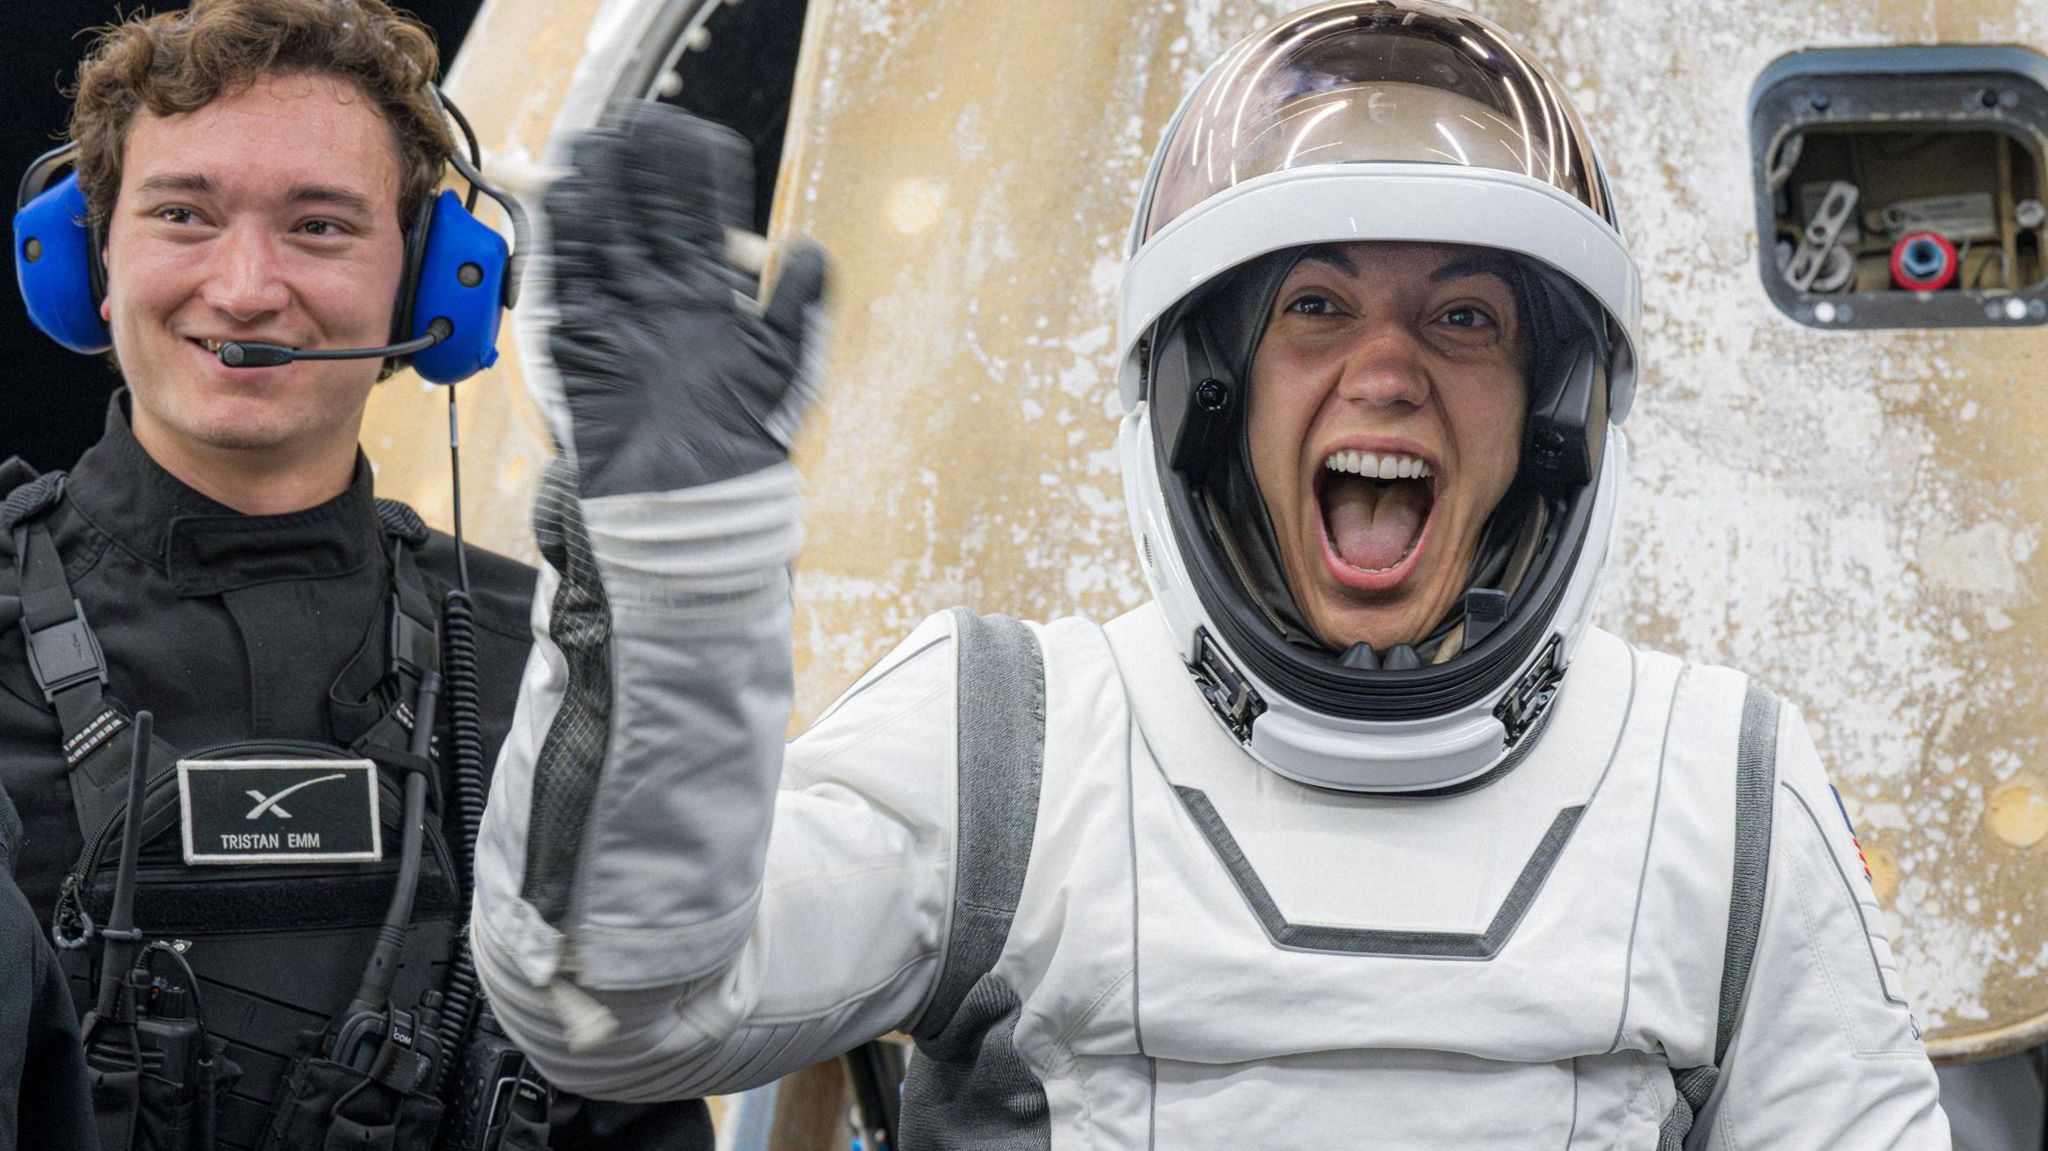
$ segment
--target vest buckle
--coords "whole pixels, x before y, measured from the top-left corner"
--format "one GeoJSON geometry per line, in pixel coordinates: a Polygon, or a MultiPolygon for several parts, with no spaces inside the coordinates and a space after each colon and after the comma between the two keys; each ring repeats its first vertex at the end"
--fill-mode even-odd
{"type": "Polygon", "coordinates": [[[48,703],[64,690],[95,679],[104,686],[108,681],[108,669],[96,637],[88,624],[82,603],[74,597],[72,618],[38,629],[30,627],[26,618],[22,621],[30,670],[48,703]]]}

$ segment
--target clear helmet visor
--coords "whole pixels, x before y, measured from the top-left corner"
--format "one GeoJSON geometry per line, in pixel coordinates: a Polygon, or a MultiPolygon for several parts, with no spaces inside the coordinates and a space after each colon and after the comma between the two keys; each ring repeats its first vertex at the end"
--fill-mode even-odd
{"type": "Polygon", "coordinates": [[[1397,4],[1345,1],[1308,8],[1234,49],[1210,71],[1187,102],[1161,150],[1134,240],[1141,244],[1217,192],[1268,174],[1304,166],[1362,162],[1440,163],[1517,173],[1569,194],[1611,224],[1615,221],[1592,148],[1575,111],[1556,82],[1492,24],[1469,13],[1421,0],[1397,4]]]}

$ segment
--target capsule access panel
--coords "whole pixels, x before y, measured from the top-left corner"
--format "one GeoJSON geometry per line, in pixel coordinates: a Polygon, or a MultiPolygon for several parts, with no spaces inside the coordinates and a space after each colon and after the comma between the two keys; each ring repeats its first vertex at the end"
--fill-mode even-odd
{"type": "Polygon", "coordinates": [[[1950,45],[1807,51],[1780,58],[1763,72],[1751,93],[1750,116],[1761,273],[1765,290],[1781,312],[1806,325],[1827,328],[1910,328],[2024,326],[2048,322],[2048,251],[2044,251],[2044,226],[2048,226],[2048,58],[2020,46],[1950,45]]]}

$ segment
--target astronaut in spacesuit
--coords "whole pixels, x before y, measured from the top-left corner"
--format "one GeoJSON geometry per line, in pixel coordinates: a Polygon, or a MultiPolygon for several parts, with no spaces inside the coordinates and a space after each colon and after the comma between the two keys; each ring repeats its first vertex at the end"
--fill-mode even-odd
{"type": "Polygon", "coordinates": [[[1637,649],[1589,624],[1625,484],[1622,424],[1635,388],[1639,285],[1596,154],[1561,88],[1492,23],[1424,0],[1339,0],[1296,13],[1232,49],[1182,104],[1145,182],[1120,298],[1121,460],[1149,601],[1119,620],[1029,624],[957,611],[930,618],[786,748],[790,655],[787,567],[799,544],[797,477],[785,459],[824,270],[815,250],[795,250],[764,306],[734,300],[749,285],[719,254],[744,197],[740,146],[710,127],[647,108],[578,143],[573,173],[551,191],[557,422],[566,452],[536,511],[545,556],[532,660],[479,845],[474,938],[481,972],[505,1025],[561,1087],[590,1095],[653,1099],[742,1090],[899,1028],[919,1042],[904,1095],[903,1147],[1947,1148],[1947,1125],[1852,836],[1797,712],[1740,674],[1637,649]]]}

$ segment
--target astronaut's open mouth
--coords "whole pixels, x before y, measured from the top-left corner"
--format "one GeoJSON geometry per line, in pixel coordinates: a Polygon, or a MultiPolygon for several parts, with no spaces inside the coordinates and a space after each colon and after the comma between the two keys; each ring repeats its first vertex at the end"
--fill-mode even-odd
{"type": "Polygon", "coordinates": [[[1343,450],[1330,454],[1315,484],[1325,532],[1333,551],[1346,565],[1364,572],[1386,572],[1397,567],[1416,549],[1433,510],[1436,479],[1429,463],[1412,455],[1343,450]]]}

